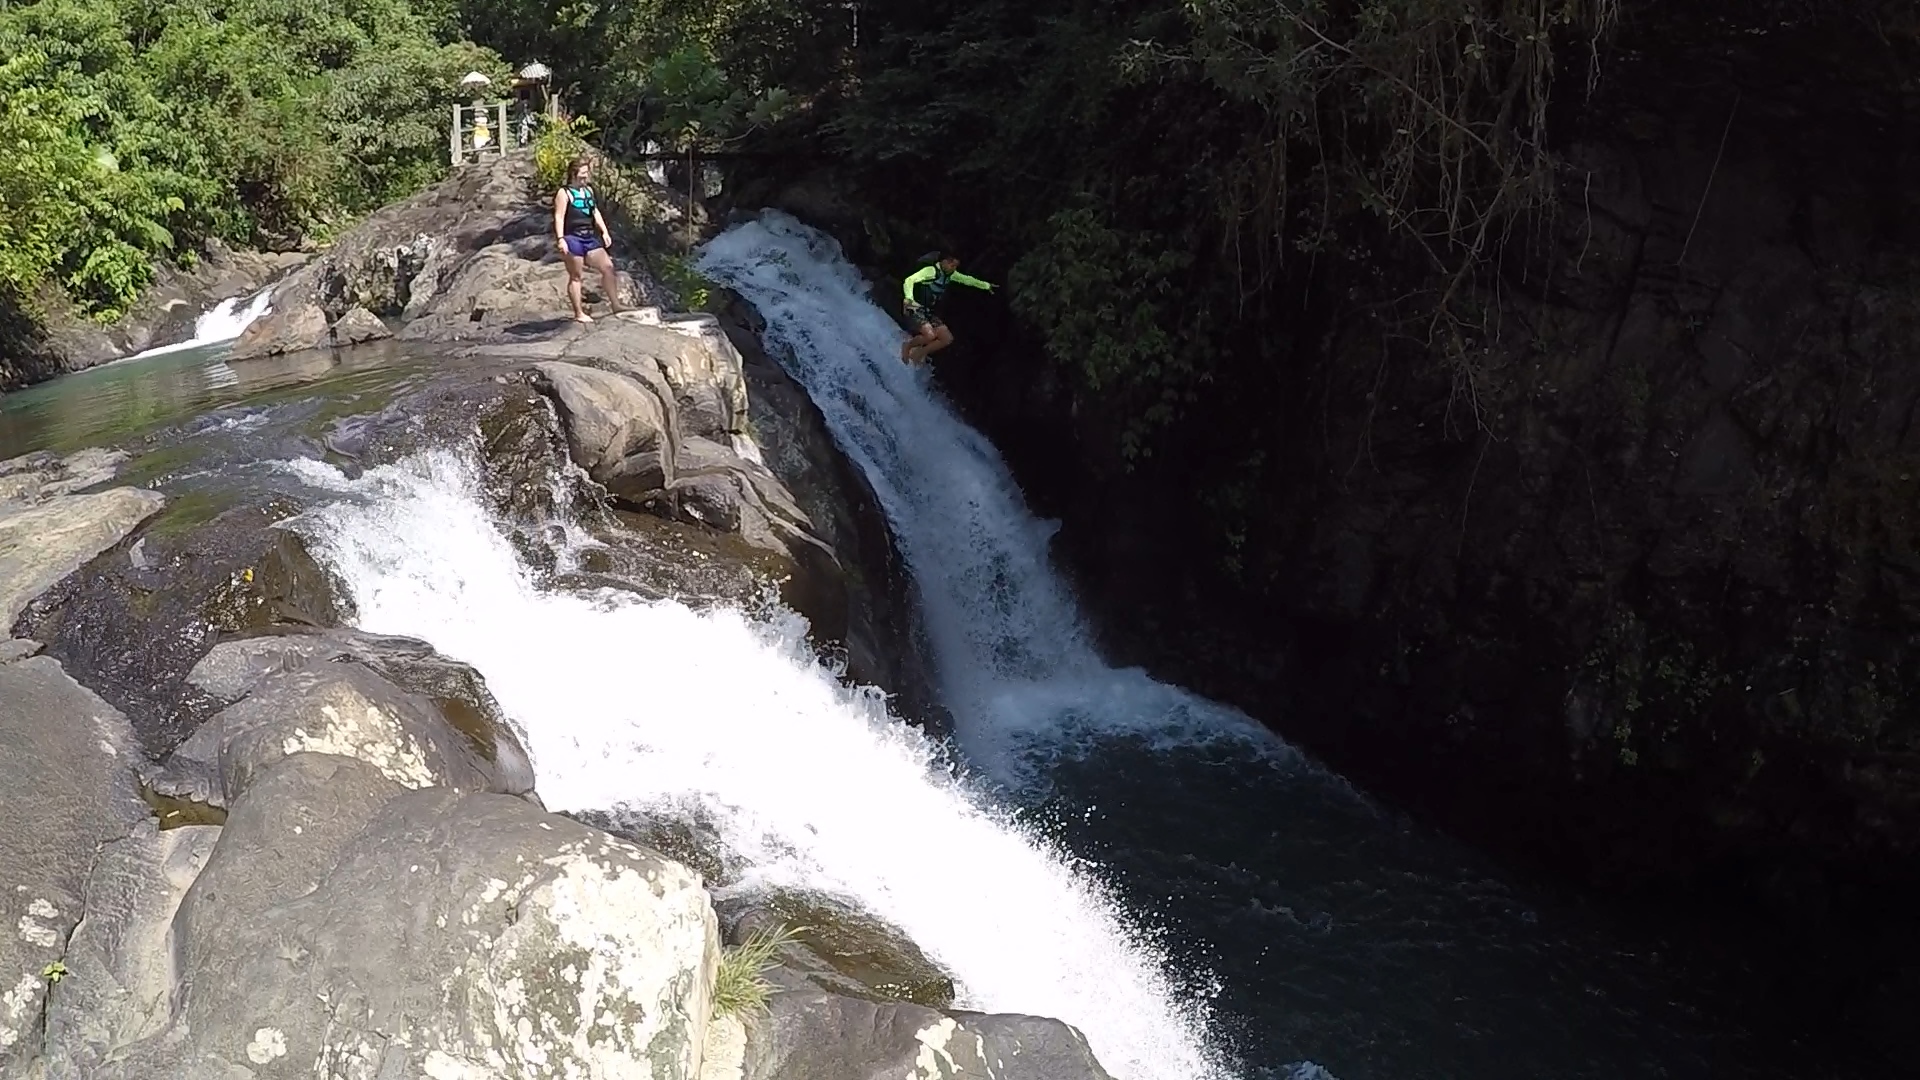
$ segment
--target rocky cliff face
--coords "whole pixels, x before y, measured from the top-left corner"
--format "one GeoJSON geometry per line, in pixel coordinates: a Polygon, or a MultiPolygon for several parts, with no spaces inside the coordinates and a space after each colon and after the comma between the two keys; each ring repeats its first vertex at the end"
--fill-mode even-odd
{"type": "Polygon", "coordinates": [[[1633,5],[1592,99],[1569,93],[1556,111],[1564,165],[1559,213],[1542,234],[1515,238],[1499,292],[1481,298],[1499,328],[1460,374],[1420,349],[1383,348],[1364,282],[1320,293],[1326,325],[1305,327],[1291,362],[1204,401],[1176,450],[1114,476],[1085,447],[1108,445],[1112,417],[1032,373],[1025,357],[970,358],[943,373],[1021,469],[1043,508],[1065,518],[1061,549],[1120,655],[1251,709],[1377,791],[1433,812],[1461,832],[1587,882],[1671,901],[1690,894],[1833,931],[1867,928],[1844,978],[1874,983],[1920,886],[1920,652],[1920,457],[1920,193],[1914,38],[1851,15],[1707,4],[1688,11],[1633,5]],[[1229,537],[1208,531],[1223,499],[1243,505],[1245,529],[1229,537]]]}
{"type": "Polygon", "coordinates": [[[1363,327],[1345,326],[1310,384],[1325,412],[1316,425],[1296,406],[1280,491],[1244,577],[1281,601],[1292,632],[1272,640],[1287,663],[1273,673],[1315,704],[1305,729],[1342,758],[1385,760],[1407,782],[1486,817],[1537,816],[1532,844],[1567,845],[1566,864],[1595,882],[1730,885],[1763,902],[1804,913],[1852,900],[1866,883],[1904,876],[1920,854],[1920,728],[1901,702],[1915,690],[1915,465],[1909,417],[1920,397],[1920,201],[1908,142],[1918,101],[1889,68],[1900,54],[1817,23],[1742,35],[1667,25],[1660,36],[1631,37],[1607,71],[1609,90],[1574,119],[1554,244],[1503,285],[1500,334],[1462,378],[1413,356],[1386,363],[1363,327]]]}

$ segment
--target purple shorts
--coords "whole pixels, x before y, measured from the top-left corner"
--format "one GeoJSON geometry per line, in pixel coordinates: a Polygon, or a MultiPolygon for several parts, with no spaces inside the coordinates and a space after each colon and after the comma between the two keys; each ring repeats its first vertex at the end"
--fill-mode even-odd
{"type": "Polygon", "coordinates": [[[568,234],[563,238],[567,252],[575,257],[583,258],[592,251],[604,248],[599,238],[594,236],[581,236],[568,234]]]}

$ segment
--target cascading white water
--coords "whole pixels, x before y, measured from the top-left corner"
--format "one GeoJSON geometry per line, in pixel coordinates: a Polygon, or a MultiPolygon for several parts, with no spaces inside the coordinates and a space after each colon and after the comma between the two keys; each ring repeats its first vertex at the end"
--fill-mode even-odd
{"type": "Polygon", "coordinates": [[[766,321],[765,342],[819,405],[841,448],[859,464],[877,490],[904,556],[924,592],[927,625],[944,694],[969,758],[1006,782],[1043,781],[1045,760],[1084,753],[1108,739],[1127,738],[1165,746],[1225,740],[1255,754],[1300,765],[1287,747],[1242,714],[1147,677],[1142,671],[1109,667],[1093,649],[1084,617],[1047,559],[1052,526],[1034,518],[994,446],[956,415],[931,387],[928,368],[906,366],[897,357],[904,332],[869,298],[867,286],[831,238],[780,212],[769,212],[710,241],[700,258],[700,269],[746,296],[766,321]]]}
{"type": "Polygon", "coordinates": [[[188,340],[150,349],[127,358],[137,359],[211,345],[236,339],[251,324],[270,310],[272,287],[267,287],[249,297],[234,296],[224,299],[197,317],[193,337],[188,340]]]}
{"type": "Polygon", "coordinates": [[[1034,518],[995,449],[939,399],[922,370],[898,362],[900,333],[829,239],[786,216],[773,214],[719,236],[702,254],[702,268],[746,294],[767,320],[766,342],[814,397],[840,444],[873,482],[922,594],[938,674],[966,762],[993,785],[955,779],[925,738],[887,714],[880,694],[845,690],[807,649],[798,617],[767,623],[727,609],[696,613],[676,603],[540,592],[482,509],[471,472],[453,453],[435,453],[349,481],[325,465],[295,463],[308,480],[348,496],[307,516],[319,550],[349,584],[364,628],[417,636],[476,666],[527,734],[544,795],[556,809],[701,806],[756,884],[802,886],[843,895],[903,928],[956,977],[968,1007],[1058,1016],[1080,1027],[1111,1072],[1124,1080],[1211,1080],[1232,1075],[1208,1029],[1205,972],[1169,972],[1153,937],[1087,869],[993,801],[996,793],[1045,790],[1053,764],[1128,743],[1184,752],[1207,745],[1338,786],[1242,714],[1100,659],[1073,598],[1047,562],[1051,526],[1034,518]]]}
{"type": "Polygon", "coordinates": [[[1105,1066],[1120,1080],[1222,1080],[1231,1075],[1208,1042],[1204,1005],[1175,987],[1156,951],[1100,884],[1035,833],[940,766],[934,746],[915,729],[888,716],[880,694],[846,689],[810,654],[798,616],[767,624],[726,608],[697,613],[673,601],[645,602],[624,594],[572,595],[538,590],[481,505],[472,469],[444,450],[348,479],[328,466],[305,460],[290,466],[308,482],[344,496],[306,516],[300,527],[347,584],[365,629],[421,637],[479,669],[506,710],[525,728],[543,798],[556,810],[703,806],[729,848],[751,866],[749,883],[800,886],[841,895],[901,927],[953,975],[966,1007],[1057,1016],[1080,1027],[1105,1066]]]}

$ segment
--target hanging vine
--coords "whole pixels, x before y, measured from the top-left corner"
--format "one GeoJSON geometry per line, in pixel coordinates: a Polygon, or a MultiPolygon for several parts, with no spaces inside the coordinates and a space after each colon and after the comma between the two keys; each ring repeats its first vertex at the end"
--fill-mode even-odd
{"type": "Polygon", "coordinates": [[[1204,79],[1254,119],[1240,151],[1217,179],[1223,214],[1222,246],[1239,270],[1243,298],[1264,290],[1290,254],[1323,252],[1342,232],[1334,224],[1358,213],[1376,218],[1389,234],[1412,245],[1432,270],[1432,290],[1417,310],[1422,343],[1442,355],[1453,372],[1456,397],[1482,426],[1480,356],[1495,327],[1472,285],[1529,217],[1550,212],[1555,204],[1555,163],[1548,145],[1548,110],[1556,80],[1556,47],[1581,42],[1590,56],[1587,90],[1598,71],[1598,47],[1618,17],[1618,0],[1187,0],[1183,8],[1193,36],[1183,48],[1137,40],[1125,59],[1136,79],[1179,73],[1204,79]]]}

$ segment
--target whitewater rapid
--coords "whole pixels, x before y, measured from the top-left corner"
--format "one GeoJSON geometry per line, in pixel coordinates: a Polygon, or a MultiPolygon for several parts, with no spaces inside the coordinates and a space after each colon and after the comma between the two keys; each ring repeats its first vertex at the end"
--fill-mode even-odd
{"type": "Polygon", "coordinates": [[[955,977],[963,1007],[1058,1016],[1080,1027],[1107,1068],[1121,1080],[1210,1080],[1231,1075],[1208,1044],[1204,1006],[1177,991],[1160,957],[1098,881],[943,765],[935,745],[889,714],[878,691],[845,688],[811,653],[798,616],[759,620],[727,607],[706,611],[609,592],[583,596],[538,589],[482,505],[473,468],[453,451],[438,451],[350,479],[331,467],[307,460],[292,464],[304,481],[342,496],[296,523],[347,586],[364,630],[420,637],[480,670],[505,710],[524,728],[544,801],[555,810],[630,808],[675,813],[697,805],[718,825],[724,844],[751,867],[747,884],[801,886],[842,896],[900,926],[955,977]]]}

